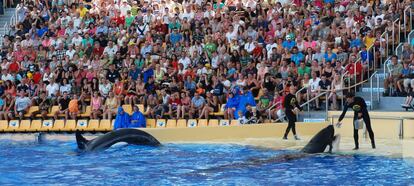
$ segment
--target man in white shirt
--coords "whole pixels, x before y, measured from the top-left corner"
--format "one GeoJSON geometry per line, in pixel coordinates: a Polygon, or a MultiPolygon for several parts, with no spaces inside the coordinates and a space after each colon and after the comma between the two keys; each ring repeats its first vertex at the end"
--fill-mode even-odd
{"type": "Polygon", "coordinates": [[[190,5],[186,6],[185,12],[181,14],[180,15],[180,19],[183,20],[184,18],[188,18],[187,19],[189,22],[193,19],[195,14],[194,13],[192,10],[190,5]]]}
{"type": "Polygon", "coordinates": [[[206,5],[207,11],[204,12],[204,18],[211,18],[215,16],[215,13],[211,5],[209,4],[206,5]]]}
{"type": "Polygon", "coordinates": [[[73,22],[73,26],[76,28],[80,28],[80,25],[82,21],[82,18],[80,18],[80,15],[78,11],[75,16],[72,20],[73,22]]]}
{"type": "Polygon", "coordinates": [[[31,99],[29,97],[25,96],[25,92],[23,90],[19,92],[19,96],[15,98],[14,112],[16,113],[14,113],[17,118],[18,116],[20,120],[22,120],[24,115],[28,110],[30,107],[31,103],[31,99]]]}
{"type": "Polygon", "coordinates": [[[118,47],[117,46],[113,44],[113,41],[109,41],[108,44],[108,45],[106,48],[105,46],[104,53],[107,53],[110,58],[113,58],[117,51],[118,51],[118,47]]]}
{"type": "Polygon", "coordinates": [[[190,64],[191,66],[191,61],[189,57],[188,56],[186,51],[182,51],[181,57],[178,62],[183,65],[185,71],[187,69],[190,64]]]}
{"type": "Polygon", "coordinates": [[[75,53],[76,53],[76,49],[75,51],[73,45],[69,45],[68,48],[68,49],[65,54],[67,56],[69,56],[69,59],[72,60],[75,53]]]}
{"type": "Polygon", "coordinates": [[[268,55],[271,55],[272,51],[273,48],[277,48],[278,45],[277,44],[274,40],[270,38],[270,40],[269,38],[267,43],[269,44],[266,45],[266,49],[268,53],[268,55]]]}
{"type": "Polygon", "coordinates": [[[73,38],[72,37],[72,41],[71,43],[76,46],[78,46],[82,45],[82,42],[83,38],[78,34],[82,32],[81,31],[77,31],[79,32],[75,32],[73,38]]]}
{"type": "Polygon", "coordinates": [[[227,28],[226,36],[228,44],[229,43],[233,40],[231,39],[237,39],[237,29],[236,31],[232,25],[228,25],[230,26],[227,28]]]}
{"type": "Polygon", "coordinates": [[[148,24],[144,23],[144,22],[142,19],[138,21],[137,30],[138,35],[140,38],[144,38],[146,33],[149,31],[150,26],[148,24]]]}
{"type": "Polygon", "coordinates": [[[251,54],[255,47],[254,43],[252,42],[252,38],[250,37],[248,37],[247,42],[244,46],[244,49],[250,54],[251,54]]]}
{"type": "Polygon", "coordinates": [[[99,86],[99,90],[102,96],[106,98],[107,96],[108,98],[109,93],[109,91],[110,93],[112,89],[112,85],[111,82],[107,79],[106,78],[101,81],[103,81],[99,86]]]}
{"type": "MultiPolygon", "coordinates": [[[[321,79],[318,77],[317,76],[316,72],[312,72],[312,77],[309,81],[308,93],[310,94],[310,99],[314,98],[314,97],[318,96],[318,93],[319,83],[321,79]]],[[[316,101],[316,107],[319,108],[319,103],[316,98],[315,103],[316,101]]]]}
{"type": "Polygon", "coordinates": [[[122,16],[126,16],[128,11],[132,10],[131,9],[131,7],[128,3],[127,0],[122,0],[122,3],[119,9],[120,9],[121,15],[122,16]]]}
{"type": "Polygon", "coordinates": [[[50,78],[50,82],[46,87],[46,92],[48,96],[48,98],[52,100],[52,103],[54,103],[54,102],[57,98],[57,94],[59,90],[59,87],[60,89],[58,82],[57,84],[53,78],[51,80],[50,78]]]}
{"type": "Polygon", "coordinates": [[[61,26],[66,28],[67,27],[69,23],[72,19],[69,15],[68,16],[66,11],[63,11],[62,16],[60,18],[60,22],[61,26]]]}

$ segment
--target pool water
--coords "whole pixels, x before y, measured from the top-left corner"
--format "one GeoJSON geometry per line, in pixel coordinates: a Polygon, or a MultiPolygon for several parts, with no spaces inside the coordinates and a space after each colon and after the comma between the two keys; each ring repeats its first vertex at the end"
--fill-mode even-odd
{"type": "Polygon", "coordinates": [[[66,185],[80,184],[85,185],[192,185],[333,185],[409,185],[414,183],[414,164],[398,158],[358,155],[331,155],[323,154],[309,156],[289,161],[269,162],[264,162],[256,164],[244,164],[256,159],[264,159],[295,153],[295,151],[283,151],[236,145],[206,144],[167,144],[160,147],[149,147],[126,145],[118,145],[105,151],[90,153],[78,153],[76,149],[76,142],[48,141],[40,144],[5,141],[0,141],[0,185],[10,184],[15,185],[47,185],[51,184],[66,185]]]}

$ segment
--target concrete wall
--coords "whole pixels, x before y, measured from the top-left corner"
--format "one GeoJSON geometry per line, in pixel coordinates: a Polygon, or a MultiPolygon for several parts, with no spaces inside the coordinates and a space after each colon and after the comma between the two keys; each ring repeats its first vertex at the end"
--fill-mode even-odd
{"type": "MultiPolygon", "coordinates": [[[[231,126],[204,127],[186,128],[149,128],[143,129],[162,142],[177,141],[213,141],[215,140],[220,141],[251,138],[267,138],[276,137],[281,138],[283,135],[288,124],[284,123],[285,124],[257,124],[253,125],[231,126]]],[[[328,122],[322,123],[297,123],[297,134],[304,136],[312,136],[328,125],[328,122]]],[[[291,132],[289,135],[291,136],[291,132]]]]}
{"type": "MultiPolygon", "coordinates": [[[[221,141],[251,138],[282,138],[282,137],[287,126],[286,122],[282,124],[262,124],[254,125],[232,126],[205,127],[185,128],[148,128],[144,129],[162,142],[179,141],[221,141]]],[[[372,119],[372,127],[375,134],[375,138],[382,139],[399,139],[400,124],[400,120],[394,120],[372,119]]],[[[320,123],[297,123],[297,133],[301,136],[305,136],[310,137],[314,135],[329,124],[329,122],[322,122],[320,123]]],[[[336,128],[336,133],[340,134],[344,137],[353,137],[353,128],[352,119],[348,118],[343,120],[343,124],[341,128],[336,128]]],[[[359,130],[359,137],[361,138],[365,137],[368,138],[368,134],[364,135],[365,130],[359,130]]],[[[411,132],[406,128],[407,132],[404,134],[412,136],[414,133],[411,127],[411,132]]],[[[414,125],[405,125],[407,126],[414,127],[414,125]]],[[[288,135],[291,137],[291,133],[288,135]]]]}

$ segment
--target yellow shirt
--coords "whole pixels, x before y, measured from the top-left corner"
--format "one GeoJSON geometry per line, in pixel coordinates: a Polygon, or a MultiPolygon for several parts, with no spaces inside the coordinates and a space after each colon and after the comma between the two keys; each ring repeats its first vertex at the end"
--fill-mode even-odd
{"type": "Polygon", "coordinates": [[[364,43],[365,43],[366,48],[369,49],[372,45],[373,47],[374,41],[375,43],[375,38],[373,37],[366,36],[365,39],[364,43]]]}
{"type": "Polygon", "coordinates": [[[86,14],[88,11],[88,9],[84,7],[78,10],[79,13],[81,18],[83,18],[86,14]]]}

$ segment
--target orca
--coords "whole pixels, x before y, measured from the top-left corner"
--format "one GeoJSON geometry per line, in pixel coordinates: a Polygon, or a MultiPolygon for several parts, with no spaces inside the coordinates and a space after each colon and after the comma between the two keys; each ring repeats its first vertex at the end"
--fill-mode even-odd
{"type": "Polygon", "coordinates": [[[330,125],[318,132],[308,143],[301,151],[301,152],[309,154],[320,153],[322,153],[326,151],[327,147],[329,147],[328,152],[332,152],[333,147],[333,143],[337,142],[339,143],[340,136],[339,135],[333,135],[335,134],[334,125],[330,125]]]}
{"type": "Polygon", "coordinates": [[[112,131],[91,140],[87,140],[87,139],[83,137],[80,131],[76,131],[76,138],[78,149],[79,149],[85,152],[92,151],[104,150],[119,142],[125,142],[129,144],[149,146],[159,146],[161,145],[159,141],[151,135],[144,131],[137,129],[119,129],[112,131]]]}
{"type": "Polygon", "coordinates": [[[339,134],[335,135],[334,127],[333,125],[329,125],[317,133],[307,144],[307,145],[298,152],[280,155],[264,159],[260,158],[251,158],[244,162],[223,165],[202,170],[201,172],[212,172],[223,171],[223,169],[234,168],[238,168],[259,166],[264,164],[275,163],[281,163],[285,162],[299,159],[311,156],[315,154],[327,152],[331,153],[333,150],[337,150],[339,145],[340,136],[339,134]]]}

